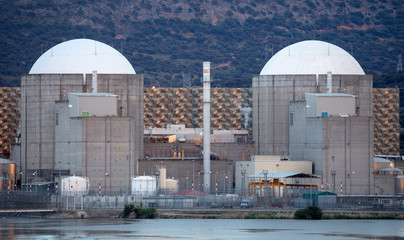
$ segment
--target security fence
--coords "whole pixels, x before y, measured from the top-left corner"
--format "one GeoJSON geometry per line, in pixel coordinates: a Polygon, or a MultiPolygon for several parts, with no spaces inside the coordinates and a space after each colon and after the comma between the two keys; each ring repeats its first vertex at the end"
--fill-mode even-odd
{"type": "Polygon", "coordinates": [[[327,194],[320,192],[309,192],[299,196],[285,195],[282,198],[269,196],[256,197],[249,197],[232,194],[221,195],[193,196],[165,195],[144,197],[122,194],[118,194],[113,196],[91,195],[82,195],[62,196],[45,192],[27,191],[2,191],[0,194],[0,209],[46,209],[69,210],[114,209],[123,209],[126,204],[132,204],[137,206],[158,208],[163,209],[191,209],[195,208],[206,209],[238,209],[242,208],[261,209],[284,209],[290,210],[307,207],[313,205],[318,206],[323,209],[350,211],[404,211],[404,197],[399,195],[345,195],[327,194]]]}
{"type": "Polygon", "coordinates": [[[52,208],[52,203],[50,195],[36,192],[22,191],[2,191],[0,194],[0,209],[47,209],[52,208]]]}

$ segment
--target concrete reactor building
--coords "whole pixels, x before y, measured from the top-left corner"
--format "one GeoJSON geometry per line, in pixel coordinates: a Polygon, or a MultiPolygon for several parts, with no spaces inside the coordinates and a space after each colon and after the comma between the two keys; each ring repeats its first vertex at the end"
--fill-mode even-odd
{"type": "Polygon", "coordinates": [[[143,155],[143,97],[144,93],[143,82],[143,75],[137,74],[126,58],[120,53],[108,45],[94,40],[84,39],[77,39],[64,42],[53,47],[47,51],[35,62],[28,75],[24,75],[21,80],[21,160],[20,164],[23,185],[39,179],[50,181],[59,180],[62,175],[77,175],[90,178],[90,190],[97,190],[101,186],[105,192],[123,192],[130,191],[130,179],[137,174],[137,162],[143,155]]]}
{"type": "Polygon", "coordinates": [[[274,155],[289,156],[294,161],[313,161],[313,173],[319,175],[327,190],[335,192],[340,183],[344,186],[344,194],[374,194],[373,161],[373,129],[372,106],[372,75],[366,75],[357,61],[349,54],[339,47],[329,43],[320,41],[303,41],[291,45],[283,49],[273,56],[266,64],[259,75],[253,78],[253,136],[256,146],[256,152],[260,155],[274,155]]]}
{"type": "Polygon", "coordinates": [[[160,193],[166,194],[179,190],[197,190],[218,194],[234,193],[255,196],[258,188],[261,196],[265,196],[266,184],[271,183],[270,197],[282,197],[294,192],[297,197],[301,193],[294,188],[316,188],[343,195],[365,195],[403,192],[402,173],[398,171],[403,161],[374,160],[374,155],[399,155],[399,89],[372,89],[372,75],[366,75],[357,61],[348,53],[339,47],[323,41],[305,41],[296,43],[282,49],[267,62],[259,75],[252,77],[252,88],[211,88],[209,100],[204,99],[203,88],[195,87],[174,88],[156,87],[144,88],[143,75],[138,74],[123,55],[108,45],[94,40],[76,39],[56,45],[40,56],[27,75],[22,76],[20,88],[0,88],[0,118],[4,126],[0,133],[0,157],[13,159],[6,167],[16,172],[13,176],[0,177],[11,186],[20,179],[21,188],[33,182],[55,182],[60,185],[67,176],[74,176],[89,180],[89,194],[111,195],[123,193],[146,196],[160,193]],[[203,155],[204,122],[210,122],[209,150],[203,155]],[[203,156],[210,156],[210,170],[204,169],[203,156]],[[210,117],[204,117],[204,105],[210,104],[210,117]],[[209,172],[210,179],[202,179],[209,172]],[[169,182],[174,182],[175,187],[169,187],[169,182]],[[397,187],[390,187],[394,181],[397,187]]]}

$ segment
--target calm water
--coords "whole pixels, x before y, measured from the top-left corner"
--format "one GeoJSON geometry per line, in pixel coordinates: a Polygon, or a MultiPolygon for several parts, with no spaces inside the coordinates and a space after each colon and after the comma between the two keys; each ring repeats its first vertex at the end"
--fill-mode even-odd
{"type": "Polygon", "coordinates": [[[317,221],[295,220],[228,220],[206,219],[164,219],[142,220],[107,219],[77,219],[73,220],[13,218],[2,218],[0,222],[0,239],[199,239],[286,239],[341,239],[345,240],[354,239],[378,239],[383,240],[404,239],[404,221],[394,220],[325,220],[317,221]]]}

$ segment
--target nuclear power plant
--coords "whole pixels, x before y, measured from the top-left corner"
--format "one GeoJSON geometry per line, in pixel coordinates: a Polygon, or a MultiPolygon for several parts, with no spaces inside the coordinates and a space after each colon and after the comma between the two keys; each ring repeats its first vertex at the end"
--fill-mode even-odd
{"type": "Polygon", "coordinates": [[[54,46],[39,57],[28,74],[22,76],[20,89],[3,88],[2,115],[16,120],[3,132],[0,152],[11,159],[3,169],[15,169],[12,176],[2,178],[2,183],[14,189],[26,189],[36,182],[47,182],[62,186],[68,196],[75,187],[64,179],[81,178],[79,187],[83,195],[130,195],[146,198],[151,205],[151,196],[176,194],[191,195],[211,194],[215,196],[224,195],[235,195],[253,198],[282,198],[299,199],[305,191],[319,190],[342,196],[361,195],[395,195],[404,192],[403,161],[399,156],[399,91],[395,89],[374,89],[372,76],[365,73],[357,61],[343,49],[330,43],[312,40],[295,43],[279,51],[267,62],[260,73],[252,78],[252,88],[211,88],[211,62],[201,62],[201,87],[174,88],[144,87],[144,76],[136,73],[133,67],[123,55],[104,43],[87,39],[74,39],[54,46]],[[5,133],[10,139],[4,138],[5,133]]]}
{"type": "Polygon", "coordinates": [[[286,47],[273,56],[264,67],[259,76],[253,78],[253,134],[258,155],[276,155],[289,156],[295,161],[313,161],[313,173],[321,175],[322,182],[334,184],[342,181],[349,192],[357,194],[373,194],[373,129],[372,106],[372,79],[371,75],[366,75],[356,60],[344,50],[332,44],[319,41],[303,41],[286,47]],[[349,174],[354,171],[358,174],[349,174]],[[356,188],[352,191],[354,183],[356,188]]]}
{"type": "Polygon", "coordinates": [[[89,177],[91,187],[97,187],[100,183],[110,191],[126,191],[130,186],[130,178],[137,174],[137,162],[143,155],[143,75],[137,75],[129,62],[118,51],[107,45],[97,41],[85,39],[76,39],[59,44],[45,52],[35,63],[28,74],[21,78],[21,158],[20,162],[22,175],[21,183],[26,184],[37,178],[45,179],[51,181],[63,175],[74,175],[89,177]]]}

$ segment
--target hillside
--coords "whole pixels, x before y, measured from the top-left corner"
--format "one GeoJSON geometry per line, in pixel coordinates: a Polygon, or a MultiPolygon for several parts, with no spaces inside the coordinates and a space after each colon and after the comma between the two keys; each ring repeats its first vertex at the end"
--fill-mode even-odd
{"type": "Polygon", "coordinates": [[[0,36],[0,82],[1,86],[18,86],[21,75],[27,73],[37,58],[52,46],[66,40],[85,37],[107,43],[123,53],[133,65],[137,73],[145,73],[145,85],[167,86],[200,85],[202,61],[212,61],[213,87],[250,87],[252,75],[257,74],[272,55],[287,45],[303,40],[312,39],[328,41],[341,47],[354,55],[367,73],[382,74],[396,71],[398,54],[404,53],[404,17],[403,0],[339,0],[334,1],[320,0],[276,0],[272,1],[210,0],[161,0],[157,1],[139,0],[41,0],[37,1],[21,0],[8,1],[1,0],[0,17],[1,21],[0,36]]]}

